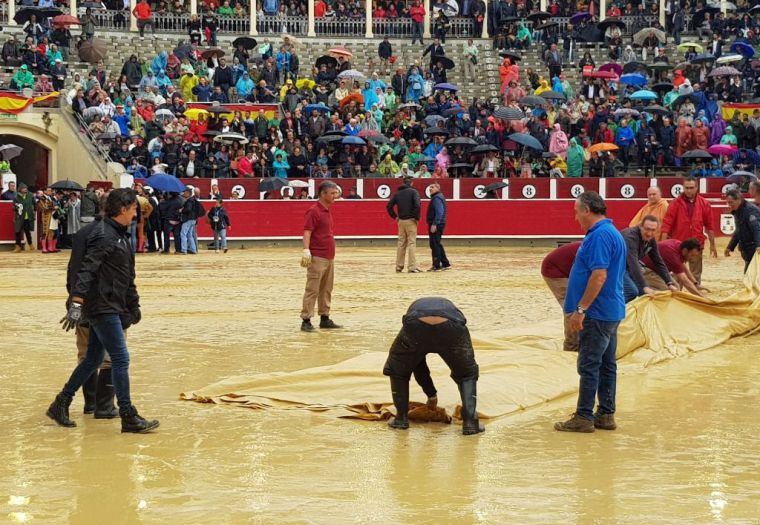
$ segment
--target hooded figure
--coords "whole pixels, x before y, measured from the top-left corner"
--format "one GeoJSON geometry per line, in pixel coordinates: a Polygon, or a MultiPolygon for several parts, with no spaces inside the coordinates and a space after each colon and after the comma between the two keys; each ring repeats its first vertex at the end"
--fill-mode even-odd
{"type": "Polygon", "coordinates": [[[718,112],[715,116],[711,126],[710,143],[712,145],[721,143],[721,139],[725,134],[727,129],[727,125],[720,112],[718,112]]]}
{"type": "Polygon", "coordinates": [[[238,80],[235,86],[237,93],[238,98],[244,99],[250,95],[253,90],[255,84],[250,78],[249,74],[246,71],[238,80]]]}
{"type": "Polygon", "coordinates": [[[424,80],[416,67],[413,67],[408,78],[408,87],[406,99],[412,102],[418,102],[422,95],[424,86],[424,80]]]}
{"type": "Polygon", "coordinates": [[[572,137],[569,142],[569,146],[567,150],[567,177],[581,177],[583,173],[583,169],[585,160],[585,151],[578,143],[575,137],[572,137]]]}
{"type": "Polygon", "coordinates": [[[564,88],[558,76],[554,76],[552,80],[552,90],[564,94],[564,88]]]}
{"type": "Polygon", "coordinates": [[[561,130],[560,124],[554,124],[554,130],[551,134],[550,138],[549,151],[558,155],[564,159],[567,155],[568,147],[569,143],[565,132],[561,130]]]}
{"type": "Polygon", "coordinates": [[[161,70],[165,71],[168,66],[168,55],[166,51],[162,51],[151,61],[151,69],[155,75],[158,75],[161,70]]]}
{"type": "Polygon", "coordinates": [[[737,146],[738,144],[737,137],[733,133],[733,129],[730,125],[725,127],[725,133],[720,140],[720,144],[730,145],[737,146]]]}
{"type": "Polygon", "coordinates": [[[365,86],[362,90],[362,95],[364,99],[364,111],[371,111],[373,105],[379,104],[379,100],[376,92],[369,81],[365,82],[365,86]]]}
{"type": "Polygon", "coordinates": [[[548,81],[544,79],[541,77],[539,81],[539,87],[535,89],[534,94],[534,95],[539,96],[541,93],[552,90],[549,86],[548,81]]]}

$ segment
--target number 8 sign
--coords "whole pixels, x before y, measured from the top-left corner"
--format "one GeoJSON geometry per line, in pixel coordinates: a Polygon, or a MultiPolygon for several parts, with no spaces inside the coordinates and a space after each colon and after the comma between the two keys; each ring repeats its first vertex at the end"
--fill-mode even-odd
{"type": "Polygon", "coordinates": [[[531,199],[535,197],[537,192],[535,186],[531,185],[525,185],[522,189],[522,196],[528,199],[531,199]]]}
{"type": "Polygon", "coordinates": [[[571,188],[570,192],[573,197],[576,198],[578,197],[585,192],[585,189],[583,185],[579,184],[574,184],[571,188]]]}
{"type": "Polygon", "coordinates": [[[635,194],[635,189],[633,185],[629,184],[624,184],[620,189],[620,193],[622,197],[628,199],[632,198],[635,194]]]}

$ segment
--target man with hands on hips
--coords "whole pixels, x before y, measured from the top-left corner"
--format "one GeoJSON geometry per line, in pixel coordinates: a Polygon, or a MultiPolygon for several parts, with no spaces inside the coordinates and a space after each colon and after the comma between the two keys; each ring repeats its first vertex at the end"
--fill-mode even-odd
{"type": "Polygon", "coordinates": [[[341,327],[332,321],[329,316],[334,275],[335,240],[333,230],[333,219],[329,209],[340,194],[338,187],[334,182],[326,181],[321,183],[318,189],[318,202],[306,212],[303,239],[303,254],[301,260],[301,266],[307,269],[307,278],[301,314],[301,330],[312,333],[315,329],[311,322],[317,302],[321,329],[336,329],[341,327]]]}

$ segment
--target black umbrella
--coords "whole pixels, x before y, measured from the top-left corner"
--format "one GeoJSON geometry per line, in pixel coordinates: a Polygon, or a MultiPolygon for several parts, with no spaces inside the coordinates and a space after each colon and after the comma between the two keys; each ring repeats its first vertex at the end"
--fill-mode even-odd
{"type": "Polygon", "coordinates": [[[253,49],[257,46],[257,42],[254,38],[246,36],[236,38],[233,42],[233,46],[236,48],[240,46],[247,50],[253,49]]]}
{"type": "Polygon", "coordinates": [[[641,62],[633,61],[628,63],[623,66],[623,73],[630,73],[638,71],[647,71],[648,65],[641,62]]]}
{"type": "Polygon", "coordinates": [[[626,30],[626,24],[620,18],[616,17],[609,17],[597,24],[598,29],[602,31],[606,31],[610,27],[614,26],[618,27],[622,30],[626,30]]]}
{"type": "Polygon", "coordinates": [[[681,105],[687,101],[690,100],[695,103],[698,103],[699,99],[692,93],[688,93],[690,94],[685,94],[678,97],[671,103],[672,107],[676,107],[681,105]]]}
{"type": "Polygon", "coordinates": [[[714,62],[717,58],[713,55],[708,53],[703,53],[705,54],[700,54],[691,59],[690,62],[693,64],[697,64],[714,62]]]}
{"type": "Polygon", "coordinates": [[[448,131],[439,127],[431,127],[424,130],[424,134],[429,135],[449,135],[448,131]]]}
{"type": "Polygon", "coordinates": [[[662,82],[654,84],[650,87],[654,91],[668,91],[672,89],[673,88],[673,84],[669,82],[662,82]]]}
{"type": "Polygon", "coordinates": [[[526,115],[520,110],[515,108],[509,107],[500,107],[495,110],[494,114],[493,114],[495,118],[503,120],[521,120],[526,115]]]}
{"type": "Polygon", "coordinates": [[[348,135],[348,133],[344,131],[340,130],[335,130],[331,131],[328,131],[323,134],[323,136],[336,136],[343,137],[348,135]]]}
{"type": "Polygon", "coordinates": [[[668,63],[662,62],[657,62],[648,66],[650,70],[651,69],[655,71],[663,71],[671,69],[673,66],[668,63]]]}
{"type": "Polygon", "coordinates": [[[478,154],[478,153],[497,152],[499,151],[499,148],[491,144],[482,144],[477,146],[471,150],[471,153],[478,154]]]}
{"type": "Polygon", "coordinates": [[[343,136],[337,135],[329,135],[325,134],[317,138],[318,143],[319,142],[325,142],[329,143],[334,142],[340,142],[343,140],[343,136]]]}
{"type": "Polygon", "coordinates": [[[473,165],[469,163],[456,163],[449,166],[452,169],[458,170],[459,169],[463,169],[467,168],[468,169],[472,169],[473,165]]]}
{"type": "Polygon", "coordinates": [[[493,191],[494,191],[508,187],[508,184],[504,182],[495,182],[484,187],[484,191],[488,192],[493,191]]]}
{"type": "Polygon", "coordinates": [[[328,68],[333,67],[337,67],[338,62],[336,58],[328,55],[320,56],[316,61],[315,65],[318,67],[325,64],[328,68]]]}
{"type": "Polygon", "coordinates": [[[188,44],[180,43],[175,49],[174,47],[173,53],[180,61],[186,58],[191,58],[193,51],[192,47],[188,44]]]}
{"type": "Polygon", "coordinates": [[[504,58],[509,58],[514,62],[516,62],[522,60],[522,56],[510,51],[501,51],[498,55],[504,58]]]}
{"type": "Polygon", "coordinates": [[[451,116],[456,115],[460,113],[464,113],[465,112],[464,108],[458,106],[454,106],[456,107],[449,108],[443,111],[442,114],[444,116],[451,116]]]}
{"type": "Polygon", "coordinates": [[[231,111],[228,109],[226,109],[221,106],[211,106],[205,109],[210,113],[215,114],[228,113],[231,111]]]}
{"type": "Polygon", "coordinates": [[[653,114],[659,114],[664,116],[670,114],[669,110],[659,105],[650,105],[643,108],[642,107],[642,111],[647,112],[653,114]]]}
{"type": "Polygon", "coordinates": [[[455,67],[454,61],[449,58],[443,55],[436,55],[431,58],[431,63],[434,64],[441,63],[444,69],[449,70],[455,67]]]}
{"type": "Polygon", "coordinates": [[[85,189],[81,185],[74,181],[66,179],[67,180],[58,181],[54,183],[50,186],[52,189],[68,191],[82,191],[85,189]]]}
{"type": "Polygon", "coordinates": [[[388,138],[381,134],[377,134],[375,135],[371,135],[367,137],[366,138],[367,141],[380,144],[385,144],[389,142],[388,138]]]}
{"type": "Polygon", "coordinates": [[[543,107],[547,105],[547,100],[541,97],[532,95],[527,96],[523,97],[519,100],[519,103],[528,106],[538,106],[543,107]]]}
{"type": "Polygon", "coordinates": [[[448,139],[445,143],[446,146],[476,146],[478,143],[474,139],[467,137],[453,137],[455,138],[448,139]]]}
{"type": "Polygon", "coordinates": [[[528,21],[529,20],[535,22],[544,20],[548,19],[552,17],[551,13],[550,13],[543,11],[537,11],[539,12],[532,13],[526,17],[528,21]]]}
{"type": "Polygon", "coordinates": [[[547,29],[553,27],[557,27],[559,26],[558,22],[549,22],[535,27],[535,29],[542,30],[547,29]]]}
{"type": "Polygon", "coordinates": [[[209,130],[202,133],[203,136],[206,137],[212,138],[220,134],[220,132],[213,130],[209,130]]]}
{"type": "Polygon", "coordinates": [[[19,10],[14,16],[14,20],[17,24],[22,25],[28,21],[32,15],[36,15],[37,22],[41,22],[45,19],[54,17],[63,14],[63,10],[56,8],[37,8],[33,7],[19,10]]]}
{"type": "Polygon", "coordinates": [[[540,97],[547,99],[556,100],[566,100],[566,96],[562,93],[552,90],[541,92],[540,97]]]}
{"type": "Polygon", "coordinates": [[[695,159],[712,159],[712,155],[708,152],[704,150],[692,150],[685,152],[682,156],[682,158],[695,159]]]}
{"type": "Polygon", "coordinates": [[[265,177],[260,183],[258,189],[259,192],[265,192],[276,191],[288,185],[287,180],[277,177],[265,177]]]}

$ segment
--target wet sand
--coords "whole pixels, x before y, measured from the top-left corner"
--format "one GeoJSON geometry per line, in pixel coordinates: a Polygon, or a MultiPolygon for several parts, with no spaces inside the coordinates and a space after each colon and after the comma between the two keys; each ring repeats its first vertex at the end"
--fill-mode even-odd
{"type": "MultiPolygon", "coordinates": [[[[573,412],[575,398],[566,398],[524,413],[490,422],[484,435],[464,438],[458,426],[416,425],[406,432],[391,432],[384,423],[339,420],[307,412],[256,411],[178,401],[179,392],[200,388],[232,375],[294,370],[335,363],[368,351],[387,350],[408,302],[422,295],[446,295],[464,310],[475,338],[479,330],[561,335],[559,308],[537,272],[546,248],[450,248],[453,271],[433,274],[394,274],[392,248],[339,248],[332,317],[347,328],[330,334],[298,332],[304,273],[298,266],[301,249],[256,247],[218,255],[206,252],[194,257],[146,255],[138,257],[138,285],[142,298],[143,322],[129,331],[133,401],[145,416],[161,419],[161,429],[151,436],[120,435],[118,421],[97,421],[81,414],[81,395],[71,406],[77,429],[58,428],[43,412],[75,365],[74,336],[58,329],[64,311],[66,252],[54,255],[0,253],[0,348],[5,360],[0,372],[0,522],[101,524],[158,523],[757,523],[760,488],[760,419],[757,348],[760,336],[732,341],[723,346],[642,370],[625,370],[618,381],[618,431],[574,436],[553,431],[551,424],[573,412]]],[[[716,296],[729,295],[740,282],[740,258],[707,260],[704,279],[716,296]]],[[[419,251],[420,260],[427,262],[427,249],[419,251]]]]}

